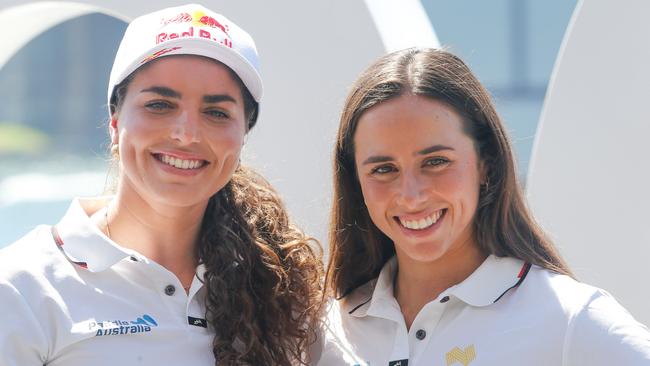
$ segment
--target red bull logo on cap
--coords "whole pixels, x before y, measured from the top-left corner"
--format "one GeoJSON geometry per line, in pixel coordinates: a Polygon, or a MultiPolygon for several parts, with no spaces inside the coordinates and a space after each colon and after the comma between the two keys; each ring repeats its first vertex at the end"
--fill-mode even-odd
{"type": "Polygon", "coordinates": [[[212,28],[217,28],[221,30],[223,32],[228,35],[228,26],[219,22],[215,19],[214,18],[207,15],[203,15],[199,18],[200,12],[196,12],[198,13],[194,16],[198,18],[198,20],[194,22],[196,22],[203,25],[208,26],[212,28]]]}
{"type": "Polygon", "coordinates": [[[161,22],[163,28],[171,24],[192,23],[188,28],[179,32],[161,32],[156,37],[156,45],[169,40],[183,37],[204,38],[212,40],[228,47],[232,48],[232,41],[228,32],[229,28],[227,24],[220,22],[214,18],[206,14],[202,11],[196,11],[192,14],[186,13],[185,12],[169,18],[162,19],[161,22]],[[212,29],[205,29],[207,27],[212,29]]]}

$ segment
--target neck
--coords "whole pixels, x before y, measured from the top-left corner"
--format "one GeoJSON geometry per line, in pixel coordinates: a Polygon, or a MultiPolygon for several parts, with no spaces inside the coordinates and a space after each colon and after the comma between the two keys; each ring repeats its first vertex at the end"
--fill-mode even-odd
{"type": "Polygon", "coordinates": [[[469,241],[432,262],[423,262],[417,261],[397,251],[398,270],[395,280],[394,295],[400,305],[408,330],[421,309],[428,303],[434,300],[445,290],[463,281],[481,265],[487,256],[478,247],[474,241],[469,241]]]}
{"type": "Polygon", "coordinates": [[[134,250],[161,265],[176,275],[185,287],[189,287],[193,278],[198,260],[195,254],[195,246],[207,202],[198,205],[183,207],[179,207],[144,199],[136,191],[120,187],[114,199],[107,206],[105,231],[113,241],[126,248],[134,250]]]}

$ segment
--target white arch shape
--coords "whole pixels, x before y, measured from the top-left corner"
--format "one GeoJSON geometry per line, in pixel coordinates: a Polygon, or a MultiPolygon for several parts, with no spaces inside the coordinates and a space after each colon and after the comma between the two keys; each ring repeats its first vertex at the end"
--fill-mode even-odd
{"type": "MultiPolygon", "coordinates": [[[[327,221],[331,193],[331,155],[338,118],[345,96],[351,83],[368,64],[387,51],[413,46],[438,47],[438,41],[419,0],[406,0],[398,2],[387,0],[346,1],[309,1],[297,0],[281,1],[247,0],[229,1],[203,0],[204,5],[224,14],[252,34],[260,53],[265,90],[258,126],[253,130],[244,150],[244,161],[258,169],[273,183],[285,200],[293,218],[309,233],[325,243],[327,221]]],[[[127,21],[135,16],[168,6],[179,5],[178,0],[139,1],[127,0],[80,0],[76,3],[32,1],[25,4],[25,0],[3,0],[0,10],[0,34],[6,34],[10,23],[23,29],[35,28],[11,46],[11,50],[0,57],[10,57],[40,32],[69,19],[93,12],[104,13],[127,21]]]]}
{"type": "Polygon", "coordinates": [[[128,22],[128,19],[115,12],[95,5],[66,2],[37,2],[5,8],[0,10],[0,34],[12,36],[3,38],[3,49],[0,55],[0,70],[5,65],[7,61],[34,38],[55,26],[71,19],[92,13],[102,13],[128,22]]]}
{"type": "Polygon", "coordinates": [[[420,0],[402,0],[398,1],[390,0],[364,0],[368,8],[376,26],[385,48],[389,52],[411,47],[424,47],[439,48],[440,44],[436,34],[426,13],[420,0]]]}
{"type": "Polygon", "coordinates": [[[650,324],[650,298],[644,288],[645,280],[650,277],[650,232],[648,208],[650,204],[650,166],[647,162],[649,126],[647,109],[650,80],[650,22],[646,21],[650,10],[650,2],[631,0],[613,2],[605,0],[589,0],[578,3],[554,69],[537,132],[529,171],[527,193],[532,207],[541,223],[552,235],[580,279],[608,290],[640,321],[650,324]]]}

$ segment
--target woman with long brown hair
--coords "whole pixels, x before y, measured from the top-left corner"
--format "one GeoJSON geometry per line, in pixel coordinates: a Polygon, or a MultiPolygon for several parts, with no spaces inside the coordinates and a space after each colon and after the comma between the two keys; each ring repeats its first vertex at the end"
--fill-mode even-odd
{"type": "Polygon", "coordinates": [[[569,365],[650,364],[650,335],[646,327],[637,322],[606,292],[576,281],[556,249],[531,216],[517,179],[511,144],[487,91],[459,58],[442,49],[409,49],[385,55],[368,68],[353,85],[343,110],[335,150],[335,173],[327,288],[339,300],[330,317],[331,327],[358,358],[371,365],[569,365]]]}
{"type": "Polygon", "coordinates": [[[115,59],[108,87],[111,151],[119,169],[114,196],[75,199],[63,219],[55,226],[42,226],[0,252],[0,365],[308,365],[309,349],[316,338],[322,294],[322,265],[319,252],[305,235],[291,224],[279,197],[263,178],[240,164],[240,155],[246,136],[256,123],[262,88],[256,48],[250,36],[230,20],[199,5],[185,5],[146,14],[130,22],[115,59]]]}

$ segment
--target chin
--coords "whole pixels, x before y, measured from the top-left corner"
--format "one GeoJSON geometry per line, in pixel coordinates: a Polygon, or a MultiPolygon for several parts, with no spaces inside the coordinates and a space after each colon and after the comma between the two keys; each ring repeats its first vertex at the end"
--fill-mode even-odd
{"type": "Polygon", "coordinates": [[[405,241],[406,245],[402,245],[399,250],[396,246],[396,251],[402,255],[406,256],[412,260],[425,263],[437,261],[444,256],[447,251],[447,249],[438,244],[430,243],[432,242],[422,243],[417,243],[405,241]]]}
{"type": "Polygon", "coordinates": [[[178,207],[189,207],[204,203],[208,201],[212,195],[207,192],[199,192],[195,189],[166,189],[154,193],[152,199],[165,206],[178,207]]]}

